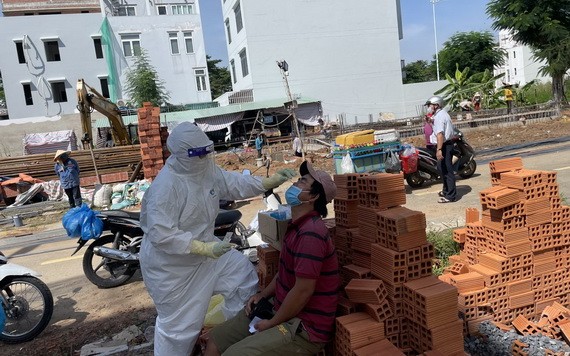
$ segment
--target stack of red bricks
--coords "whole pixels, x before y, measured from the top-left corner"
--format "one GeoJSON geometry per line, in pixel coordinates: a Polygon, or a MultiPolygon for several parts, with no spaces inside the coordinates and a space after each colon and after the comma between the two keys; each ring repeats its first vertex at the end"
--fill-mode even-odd
{"type": "Polygon", "coordinates": [[[479,323],[486,320],[509,324],[519,316],[530,318],[537,316],[548,306],[556,302],[566,306],[570,303],[570,207],[562,206],[555,172],[540,171],[524,169],[521,158],[511,158],[490,162],[492,186],[480,192],[482,211],[481,218],[477,209],[468,208],[465,227],[454,230],[454,239],[463,246],[460,255],[450,257],[451,266],[440,278],[458,289],[460,296],[460,312],[466,323],[466,331],[476,334],[479,323]]]}
{"type": "Polygon", "coordinates": [[[160,127],[160,107],[154,107],[149,103],[144,103],[144,106],[138,110],[138,126],[141,152],[143,167],[144,177],[151,180],[155,178],[160,170],[164,165],[164,151],[163,147],[168,136],[168,132],[165,133],[160,127]]]}
{"type": "Polygon", "coordinates": [[[379,354],[402,355],[416,355],[423,352],[433,355],[464,355],[461,323],[457,315],[457,290],[432,276],[433,246],[427,242],[425,214],[400,206],[407,203],[403,177],[399,175],[381,173],[373,175],[359,174],[334,175],[338,191],[334,202],[336,227],[331,229],[341,266],[341,277],[345,293],[340,298],[336,324],[335,352],[339,355],[366,355],[379,354]]]}
{"type": "Polygon", "coordinates": [[[279,251],[273,247],[268,244],[264,244],[257,246],[257,254],[259,261],[257,267],[257,271],[259,279],[259,284],[260,290],[262,290],[269,285],[272,280],[277,273],[278,269],[279,261],[279,251]]]}

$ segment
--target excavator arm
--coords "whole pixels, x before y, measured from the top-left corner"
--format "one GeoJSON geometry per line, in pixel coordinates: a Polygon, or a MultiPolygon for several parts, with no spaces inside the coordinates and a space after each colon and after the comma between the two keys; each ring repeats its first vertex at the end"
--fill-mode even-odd
{"type": "Polygon", "coordinates": [[[82,142],[92,145],[92,140],[91,136],[92,132],[91,113],[95,110],[106,116],[109,120],[112,136],[116,146],[131,145],[132,143],[124,124],[120,111],[117,106],[102,95],[96,90],[85,83],[83,79],[79,79],[77,83],[77,97],[78,103],[77,108],[80,113],[83,133],[82,142]]]}

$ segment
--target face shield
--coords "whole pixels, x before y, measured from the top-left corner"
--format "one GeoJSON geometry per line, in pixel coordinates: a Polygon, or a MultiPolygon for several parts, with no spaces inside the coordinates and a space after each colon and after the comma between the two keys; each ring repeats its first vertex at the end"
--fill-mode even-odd
{"type": "Polygon", "coordinates": [[[167,146],[172,156],[171,165],[176,172],[183,173],[190,173],[202,176],[212,173],[215,164],[214,147],[213,143],[201,129],[193,123],[187,122],[183,122],[173,129],[167,140],[167,146]]]}
{"type": "Polygon", "coordinates": [[[215,152],[213,143],[202,147],[198,147],[188,148],[187,153],[189,158],[197,157],[201,159],[206,159],[214,161],[214,154],[215,152]]]}

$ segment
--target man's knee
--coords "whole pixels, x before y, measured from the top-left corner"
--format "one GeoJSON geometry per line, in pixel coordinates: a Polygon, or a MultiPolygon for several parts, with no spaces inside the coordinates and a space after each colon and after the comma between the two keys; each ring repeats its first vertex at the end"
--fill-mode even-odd
{"type": "Polygon", "coordinates": [[[216,345],[213,339],[210,334],[210,336],[207,341],[206,346],[206,348],[204,352],[204,356],[219,356],[220,354],[219,350],[216,345]]]}

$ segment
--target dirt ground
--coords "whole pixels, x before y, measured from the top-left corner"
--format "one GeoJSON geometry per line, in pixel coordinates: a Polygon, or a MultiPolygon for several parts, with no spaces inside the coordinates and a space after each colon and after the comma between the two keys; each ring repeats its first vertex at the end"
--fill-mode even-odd
{"type": "MultiPolygon", "coordinates": [[[[93,297],[75,306],[76,310],[85,310],[96,317],[89,322],[77,322],[77,320],[58,320],[55,324],[51,324],[39,337],[32,341],[21,345],[0,345],[0,354],[43,355],[77,355],[82,345],[99,340],[104,337],[111,337],[130,325],[136,325],[143,329],[154,322],[155,313],[152,303],[140,280],[112,290],[99,290],[91,285],[93,297]],[[110,298],[113,294],[117,299],[110,298]]],[[[505,146],[558,137],[570,136],[570,111],[563,118],[541,123],[518,124],[510,127],[496,127],[470,130],[464,135],[476,150],[505,146]]],[[[257,168],[256,163],[256,151],[242,152],[238,155],[229,152],[217,155],[217,163],[224,168],[230,170],[238,170],[249,169],[255,175],[265,175],[265,167],[257,168]]],[[[17,233],[31,233],[48,228],[58,228],[63,211],[27,219],[25,228],[16,228],[5,229],[0,233],[0,237],[11,236],[17,233]]],[[[290,145],[280,144],[268,147],[273,155],[283,155],[283,159],[288,162],[273,161],[269,170],[269,175],[282,167],[295,168],[300,164],[301,160],[292,156],[290,145]]],[[[332,158],[327,158],[329,150],[324,149],[307,154],[307,158],[318,168],[333,173],[334,163],[332,158]]],[[[242,204],[240,210],[258,210],[257,202],[242,204]]],[[[422,136],[404,140],[419,146],[425,145],[422,136]]],[[[134,342],[143,342],[140,339],[134,342]]],[[[251,211],[246,214],[252,215],[251,211]]]]}

